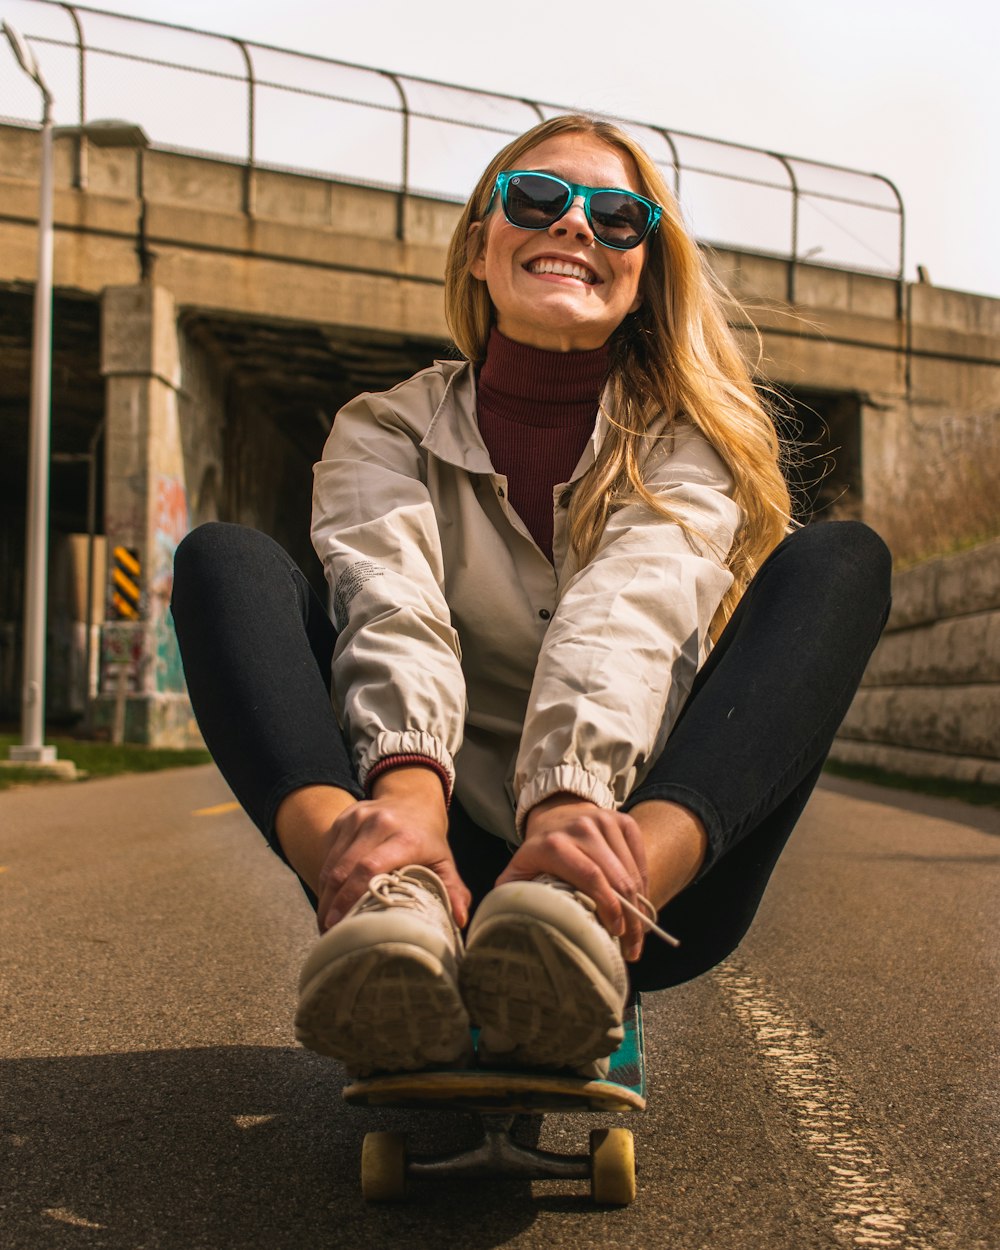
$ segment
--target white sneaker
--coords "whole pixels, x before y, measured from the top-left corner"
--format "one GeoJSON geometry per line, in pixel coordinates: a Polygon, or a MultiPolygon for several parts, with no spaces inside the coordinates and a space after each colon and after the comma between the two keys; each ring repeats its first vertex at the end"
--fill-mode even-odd
{"type": "Polygon", "coordinates": [[[343,918],[320,938],[303,965],[299,983],[300,1000],[295,1018],[295,1036],[304,1047],[342,1061],[353,1075],[362,1076],[378,1070],[413,1070],[434,1065],[454,1065],[468,1057],[471,1048],[468,1016],[459,993],[458,975],[464,949],[444,884],[431,869],[410,865],[402,870],[373,876],[367,891],[343,918]]]}
{"type": "Polygon", "coordinates": [[[547,875],[534,880],[500,885],[490,892],[478,909],[470,929],[460,975],[463,996],[473,1023],[480,1025],[480,1061],[496,1066],[571,1067],[586,1075],[601,1075],[607,1068],[599,1061],[613,1052],[623,1037],[622,1017],[628,994],[628,978],[620,947],[598,920],[594,902],[569,884],[547,875]]]}

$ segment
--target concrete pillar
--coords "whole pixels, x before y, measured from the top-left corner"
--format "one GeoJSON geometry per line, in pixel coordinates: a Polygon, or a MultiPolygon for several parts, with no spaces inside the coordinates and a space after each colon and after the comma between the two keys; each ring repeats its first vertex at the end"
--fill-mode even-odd
{"type": "Polygon", "coordinates": [[[102,373],[106,380],[106,487],[105,502],[110,604],[114,588],[115,548],[125,548],[138,559],[140,593],[137,620],[109,620],[102,633],[101,693],[94,712],[98,725],[123,729],[125,740],[164,746],[186,746],[198,741],[169,612],[174,550],[189,528],[188,492],[178,410],[180,361],[176,312],[171,292],[151,285],[106,288],[102,298],[102,373]]]}

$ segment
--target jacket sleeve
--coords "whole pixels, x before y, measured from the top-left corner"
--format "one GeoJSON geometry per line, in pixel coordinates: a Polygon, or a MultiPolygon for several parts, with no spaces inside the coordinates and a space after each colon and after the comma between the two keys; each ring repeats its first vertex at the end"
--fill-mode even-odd
{"type": "Polygon", "coordinates": [[[351,743],[361,785],[377,761],[391,755],[418,754],[438,762],[454,785],[454,756],[461,744],[465,712],[465,684],[460,662],[460,646],[443,592],[444,572],[438,525],[426,484],[425,461],[419,434],[393,410],[392,393],[361,396],[339,412],[314,476],[312,538],[330,586],[338,635],[333,658],[333,694],[335,709],[351,743]]]}
{"type": "Polygon", "coordinates": [[[732,482],[720,457],[697,430],[684,424],[653,448],[644,470],[644,483],[678,520],[662,517],[641,500],[628,500],[611,515],[595,556],[569,580],[547,631],[536,668],[515,770],[516,827],[520,838],[530,808],[555,792],[571,792],[608,809],[618,808],[662,750],[706,650],[710,623],[732,579],[725,563],[743,514],[731,497],[732,482]]]}

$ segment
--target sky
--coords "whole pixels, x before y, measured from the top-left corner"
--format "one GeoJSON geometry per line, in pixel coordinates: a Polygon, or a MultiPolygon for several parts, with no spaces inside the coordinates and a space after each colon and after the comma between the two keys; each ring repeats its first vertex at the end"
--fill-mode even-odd
{"type": "MultiPolygon", "coordinates": [[[[912,279],[920,263],[936,285],[1000,297],[1000,255],[995,226],[1000,195],[1000,77],[995,66],[1000,40],[1000,4],[995,0],[760,0],[644,0],[613,4],[605,0],[328,0],[94,0],[94,7],[178,23],[361,64],[607,113],[886,175],[899,187],[906,207],[906,273],[912,279]]],[[[0,0],[1,17],[11,0],[0,0]]]]}

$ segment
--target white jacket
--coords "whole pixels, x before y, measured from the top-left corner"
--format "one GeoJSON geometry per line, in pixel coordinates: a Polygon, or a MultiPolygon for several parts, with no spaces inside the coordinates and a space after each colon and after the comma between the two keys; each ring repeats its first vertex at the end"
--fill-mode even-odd
{"type": "MultiPolygon", "coordinates": [[[[334,705],[353,747],[361,784],[374,764],[388,755],[416,752],[439,762],[453,779],[456,796],[476,823],[514,843],[532,806],[557,791],[569,791],[608,809],[620,805],[660,753],[706,652],[709,624],[732,578],[724,563],[742,519],[724,463],[700,433],[688,424],[651,441],[643,481],[689,528],[663,518],[641,501],[626,502],[612,514],[595,556],[581,568],[569,548],[563,485],[554,489],[554,567],[508,503],[506,477],[495,472],[477,424],[474,370],[465,362],[441,361],[385,393],[361,395],[339,412],[315,473],[312,538],[333,592],[338,639],[333,660],[334,705]]],[[[593,462],[609,425],[602,412],[570,481],[577,480],[593,462]]]]}

